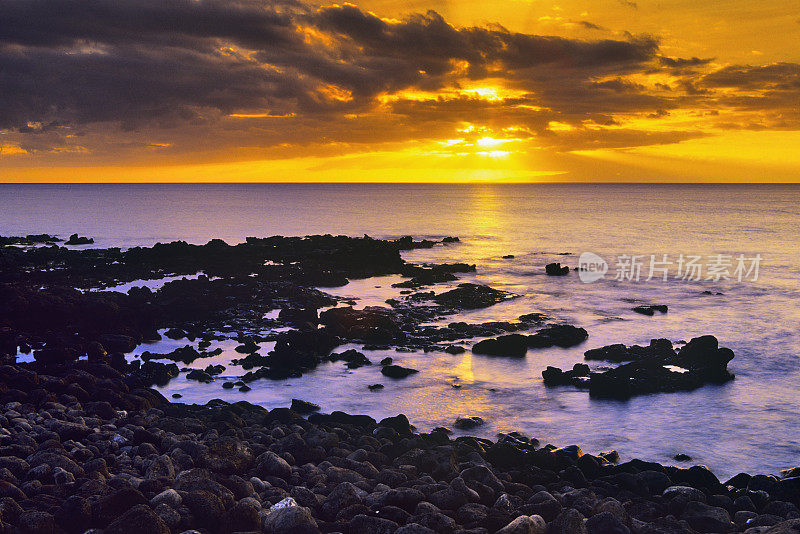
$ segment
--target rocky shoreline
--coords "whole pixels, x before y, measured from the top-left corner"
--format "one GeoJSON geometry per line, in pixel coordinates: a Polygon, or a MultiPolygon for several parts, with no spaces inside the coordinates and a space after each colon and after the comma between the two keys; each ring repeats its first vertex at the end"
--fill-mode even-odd
{"type": "MultiPolygon", "coordinates": [[[[3,388],[0,423],[0,533],[138,534],[263,532],[267,533],[424,534],[428,533],[671,534],[742,532],[795,533],[800,523],[800,469],[792,469],[782,477],[740,474],[722,483],[705,467],[681,468],[636,460],[620,463],[614,451],[592,457],[575,446],[556,448],[515,433],[499,435],[497,441],[467,437],[452,439],[444,429],[418,434],[403,414],[377,422],[368,416],[341,413],[303,415],[289,408],[266,409],[244,402],[212,401],[203,406],[170,403],[153,389],[131,389],[121,373],[102,363],[82,361],[72,365],[0,365],[3,388]]],[[[308,412],[318,407],[297,400],[292,407],[308,412]]]]}
{"type": "MultiPolygon", "coordinates": [[[[591,333],[571,325],[549,323],[547,317],[534,311],[511,321],[430,326],[460,312],[491,306],[517,296],[475,283],[450,284],[444,292],[430,288],[476,269],[467,263],[411,265],[400,257],[401,250],[458,245],[458,238],[415,241],[409,237],[391,241],[333,236],[251,238],[236,247],[217,240],[199,246],[180,242],[133,249],[66,249],[56,235],[0,238],[0,534],[123,533],[399,533],[613,533],[658,534],[704,532],[796,532],[800,524],[800,467],[777,476],[740,474],[722,483],[705,467],[681,468],[636,460],[619,464],[617,454],[586,455],[576,446],[557,448],[516,433],[499,435],[495,441],[471,437],[451,438],[446,428],[418,434],[403,414],[377,422],[367,415],[320,414],[315,404],[297,399],[291,407],[270,410],[244,402],[211,401],[202,406],[171,403],[149,386],[166,383],[185,371],[189,379],[212,383],[221,366],[190,370],[178,366],[215,355],[211,341],[236,338],[237,364],[247,371],[238,382],[222,382],[245,393],[253,380],[296,377],[325,362],[340,361],[352,369],[375,363],[358,350],[334,351],[345,344],[458,354],[471,344],[474,354],[521,358],[531,349],[580,346],[591,333]],[[342,286],[349,280],[393,273],[408,279],[395,285],[402,295],[383,306],[358,309],[316,288],[342,286]],[[166,354],[143,353],[133,360],[124,356],[143,342],[160,339],[160,332],[171,339],[199,342],[166,354]],[[195,278],[169,282],[156,291],[136,286],[125,293],[101,290],[111,285],[188,274],[195,278]],[[269,354],[258,353],[263,341],[276,342],[269,354]],[[32,363],[18,363],[19,356],[33,353],[32,363]]],[[[667,340],[656,340],[648,347],[616,345],[586,351],[586,359],[621,364],[598,373],[579,363],[570,371],[547,369],[546,384],[584,388],[618,396],[683,390],[733,378],[725,366],[734,354],[706,335],[675,350],[667,340]]],[[[382,375],[398,380],[417,372],[384,358],[382,375]]],[[[482,424],[479,418],[467,417],[453,423],[458,429],[482,424]]],[[[83,246],[91,240],[76,234],[69,241],[83,246]]]]}

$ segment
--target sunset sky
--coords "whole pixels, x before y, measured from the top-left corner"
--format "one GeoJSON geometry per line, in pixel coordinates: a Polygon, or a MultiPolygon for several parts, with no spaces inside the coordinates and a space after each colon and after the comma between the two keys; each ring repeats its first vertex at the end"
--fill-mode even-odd
{"type": "Polygon", "coordinates": [[[800,181],[800,12],[785,1],[589,0],[367,0],[350,5],[288,0],[3,0],[0,4],[0,181],[800,181]]]}

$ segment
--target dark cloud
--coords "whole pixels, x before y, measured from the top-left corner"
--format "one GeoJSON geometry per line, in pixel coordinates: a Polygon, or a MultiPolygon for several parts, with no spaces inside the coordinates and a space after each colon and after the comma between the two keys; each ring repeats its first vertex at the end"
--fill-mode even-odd
{"type": "Polygon", "coordinates": [[[582,20],[577,22],[582,26],[587,29],[594,30],[603,31],[607,31],[607,28],[604,27],[596,24],[589,21],[582,20]]]}
{"type": "Polygon", "coordinates": [[[673,68],[679,68],[696,67],[706,65],[711,62],[713,58],[702,59],[697,57],[687,58],[678,58],[663,56],[658,58],[661,65],[673,68]]]}
{"type": "Polygon", "coordinates": [[[208,39],[223,39],[254,47],[287,45],[296,41],[292,26],[292,12],[300,6],[290,0],[271,1],[267,3],[255,0],[84,0],[77,1],[56,0],[4,0],[2,7],[2,24],[0,28],[0,42],[32,46],[69,46],[89,42],[110,45],[133,44],[207,48],[211,44],[208,39]]]}
{"type": "MultiPolygon", "coordinates": [[[[296,0],[4,0],[0,6],[0,130],[28,153],[66,153],[132,151],[149,158],[182,153],[250,153],[286,145],[396,142],[445,136],[465,121],[500,130],[520,128],[533,136],[552,137],[549,121],[571,123],[579,133],[565,134],[552,146],[585,145],[591,134],[584,125],[618,125],[620,116],[664,117],[672,108],[689,107],[782,110],[796,97],[800,78],[799,65],[787,63],[764,66],[730,66],[712,72],[709,59],[661,56],[657,38],[626,34],[625,38],[588,40],[515,32],[496,25],[456,27],[434,11],[412,14],[399,21],[384,19],[348,4],[317,8],[296,0]],[[483,83],[498,84],[512,92],[495,100],[459,95],[459,87],[483,83]],[[629,75],[660,73],[674,77],[657,91],[629,79],[629,75]],[[440,92],[441,98],[408,98],[404,91],[440,92]],[[757,93],[715,95],[723,88],[757,93]],[[257,114],[253,119],[233,119],[230,114],[257,114]]],[[[678,132],[663,137],[641,136],[643,143],[681,138],[678,132]]],[[[604,146],[624,146],[625,142],[606,139],[604,146]]],[[[600,31],[600,26],[581,20],[582,27],[600,31]]]]}
{"type": "Polygon", "coordinates": [[[708,74],[702,78],[702,84],[708,87],[717,88],[734,88],[751,90],[755,89],[762,90],[782,90],[795,91],[800,90],[800,64],[784,62],[761,66],[739,65],[729,66],[708,74]]]}
{"type": "Polygon", "coordinates": [[[551,69],[569,70],[573,79],[585,79],[608,71],[620,72],[653,58],[658,45],[651,39],[585,41],[510,32],[502,27],[455,28],[434,11],[412,15],[400,22],[388,22],[348,4],[315,10],[291,1],[207,0],[9,0],[3,3],[0,30],[0,90],[0,128],[27,128],[29,123],[65,123],[117,122],[131,129],[147,120],[199,122],[217,113],[264,111],[276,114],[343,112],[368,109],[376,95],[412,88],[434,90],[455,82],[463,65],[474,80],[493,75],[508,76],[521,84],[535,84],[552,75],[551,69]]]}

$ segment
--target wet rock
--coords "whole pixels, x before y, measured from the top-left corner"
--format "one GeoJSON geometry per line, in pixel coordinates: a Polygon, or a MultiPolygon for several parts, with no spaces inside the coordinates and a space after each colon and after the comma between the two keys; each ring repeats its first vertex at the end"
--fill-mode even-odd
{"type": "Polygon", "coordinates": [[[290,409],[300,414],[309,414],[320,410],[320,406],[316,404],[298,399],[292,399],[290,409]]]}
{"type": "Polygon", "coordinates": [[[385,376],[396,379],[405,378],[420,371],[410,368],[403,367],[398,365],[393,364],[385,366],[381,369],[381,373],[385,376]]]}
{"type": "Polygon", "coordinates": [[[586,330],[582,328],[569,325],[552,325],[538,331],[532,335],[528,336],[528,346],[532,348],[546,348],[554,346],[568,348],[579,344],[583,342],[588,338],[588,334],[586,330]]]}
{"type": "Polygon", "coordinates": [[[241,474],[247,471],[254,462],[254,455],[251,449],[239,439],[228,437],[223,437],[210,444],[207,450],[200,458],[200,465],[214,472],[230,475],[235,474],[241,474]]]}
{"type": "Polygon", "coordinates": [[[51,419],[46,422],[48,429],[56,433],[62,441],[74,440],[78,441],[84,438],[94,431],[85,425],[78,423],[53,419],[51,419]]]}
{"type": "Polygon", "coordinates": [[[511,334],[509,335],[501,336],[495,339],[489,339],[478,342],[472,348],[473,353],[495,356],[501,356],[524,357],[528,349],[528,337],[520,334],[511,334]]]}
{"type": "Polygon", "coordinates": [[[189,380],[193,380],[204,383],[210,383],[214,381],[214,378],[207,372],[199,369],[195,369],[187,373],[186,378],[189,380]]]}
{"type": "Polygon", "coordinates": [[[340,482],[328,495],[322,502],[320,506],[320,511],[322,518],[331,519],[335,518],[337,513],[342,510],[351,506],[357,505],[362,503],[365,493],[364,491],[358,488],[350,482],[340,482]]]}
{"type": "Polygon", "coordinates": [[[733,375],[727,370],[727,364],[734,356],[730,349],[719,348],[714,336],[703,336],[692,340],[676,354],[668,340],[652,340],[648,347],[614,345],[587,351],[586,358],[619,361],[633,360],[612,369],[589,373],[587,368],[578,373],[550,367],[542,374],[546,385],[568,385],[588,389],[591,395],[596,397],[627,398],[636,395],[660,392],[686,391],[695,389],[709,383],[721,383],[733,379],[733,375]]]}
{"type": "Polygon", "coordinates": [[[475,309],[484,308],[513,297],[511,294],[504,291],[494,289],[488,286],[468,283],[461,283],[457,288],[434,296],[433,299],[438,304],[449,307],[453,309],[475,309]]]}
{"type": "Polygon", "coordinates": [[[361,310],[356,310],[351,307],[339,307],[324,311],[320,315],[320,323],[324,325],[335,335],[352,340],[358,340],[369,343],[381,343],[390,342],[403,336],[394,311],[389,308],[368,306],[361,310]]]}
{"type": "Polygon", "coordinates": [[[76,233],[74,233],[69,236],[69,239],[64,243],[67,245],[85,245],[94,243],[94,238],[89,238],[82,236],[80,236],[76,233]]]}
{"type": "Polygon", "coordinates": [[[92,513],[95,522],[101,526],[107,525],[122,515],[135,506],[146,504],[147,501],[141,492],[131,487],[124,487],[115,491],[95,502],[92,506],[92,513]]]}
{"type": "Polygon", "coordinates": [[[409,512],[413,512],[418,504],[426,498],[425,494],[418,489],[406,487],[399,487],[394,489],[390,489],[380,493],[370,495],[367,499],[367,503],[371,506],[376,506],[380,507],[387,506],[395,506],[409,512]]]}
{"type": "Polygon", "coordinates": [[[296,327],[303,327],[306,325],[316,325],[319,321],[318,313],[316,308],[282,308],[277,316],[279,320],[296,327]]]}
{"type": "Polygon", "coordinates": [[[633,345],[628,347],[623,344],[616,344],[610,345],[596,349],[587,350],[584,354],[586,360],[600,360],[619,363],[633,361],[646,358],[655,358],[667,360],[676,358],[676,354],[670,341],[666,339],[653,339],[647,347],[633,345]]]}
{"type": "Polygon", "coordinates": [[[555,367],[549,366],[541,373],[546,386],[574,385],[579,387],[584,386],[588,383],[590,375],[590,370],[588,366],[584,364],[575,364],[572,370],[564,371],[555,367]]]}
{"type": "Polygon", "coordinates": [[[377,423],[373,418],[365,415],[353,415],[339,411],[335,411],[330,414],[325,414],[315,413],[310,415],[308,419],[311,422],[316,424],[339,425],[350,425],[358,427],[374,428],[377,423]]]}
{"type": "Polygon", "coordinates": [[[587,534],[587,528],[584,522],[584,517],[581,513],[574,509],[566,509],[559,514],[548,526],[547,530],[547,534],[587,534]]]}
{"type": "Polygon", "coordinates": [[[55,347],[33,351],[35,361],[45,364],[58,364],[76,361],[80,355],[78,351],[73,348],[65,347],[59,348],[55,347]]]}
{"type": "Polygon", "coordinates": [[[545,534],[546,530],[546,524],[543,518],[537,515],[529,516],[523,516],[518,517],[501,529],[497,531],[497,534],[545,534]]]}
{"type": "Polygon", "coordinates": [[[618,451],[614,450],[605,451],[600,453],[599,456],[612,463],[616,463],[619,462],[620,458],[618,451]]]}
{"type": "Polygon", "coordinates": [[[177,508],[182,504],[182,499],[179,493],[173,489],[167,489],[153,497],[150,501],[150,505],[154,508],[161,504],[164,504],[173,508],[177,508]]]}
{"type": "Polygon", "coordinates": [[[747,534],[796,534],[800,528],[800,519],[793,519],[791,520],[782,522],[770,527],[764,528],[763,530],[754,528],[752,533],[750,528],[744,532],[747,534]]]}
{"type": "Polygon", "coordinates": [[[734,526],[728,513],[725,509],[711,506],[698,502],[694,501],[688,503],[685,507],[683,513],[683,517],[689,524],[694,529],[699,532],[706,533],[725,533],[734,530],[734,526]]]}
{"type": "Polygon", "coordinates": [[[260,478],[275,477],[286,479],[290,476],[292,471],[290,465],[281,457],[271,451],[267,451],[260,455],[255,460],[256,466],[253,473],[260,478]]]}
{"type": "Polygon", "coordinates": [[[416,523],[409,523],[395,530],[395,534],[436,534],[434,530],[416,523]]]}
{"type": "Polygon", "coordinates": [[[630,534],[630,529],[612,514],[608,512],[601,512],[589,518],[586,523],[586,527],[588,534],[630,534]]]}
{"type": "Polygon", "coordinates": [[[89,528],[92,518],[91,506],[88,500],[78,495],[69,496],[54,514],[56,524],[70,534],[77,534],[82,533],[89,528]]]}
{"type": "Polygon", "coordinates": [[[353,349],[349,349],[341,353],[331,353],[328,359],[332,362],[344,361],[347,365],[347,367],[352,369],[373,364],[364,354],[353,349]]]}
{"type": "Polygon", "coordinates": [[[54,467],[59,467],[77,477],[81,477],[85,476],[84,470],[76,463],[71,459],[64,455],[46,451],[39,451],[25,459],[31,469],[44,465],[54,467]]]}
{"type": "Polygon", "coordinates": [[[632,311],[643,315],[652,316],[657,312],[659,312],[663,314],[668,312],[668,306],[664,305],[643,305],[632,308],[632,311]]]}
{"type": "Polygon", "coordinates": [[[436,532],[446,534],[454,532],[456,525],[455,521],[450,517],[444,514],[439,511],[431,510],[423,512],[418,508],[412,521],[436,532]]]}
{"type": "Polygon", "coordinates": [[[251,354],[257,352],[260,348],[258,344],[252,339],[246,339],[242,344],[237,346],[234,350],[239,353],[244,354],[251,354]]]}
{"type": "Polygon", "coordinates": [[[700,490],[692,487],[684,486],[670,486],[664,490],[662,495],[667,501],[678,499],[686,503],[691,501],[704,502],[706,501],[706,495],[700,490]]]}
{"type": "Polygon", "coordinates": [[[563,276],[569,274],[569,266],[562,266],[560,263],[556,262],[554,263],[550,263],[545,266],[545,271],[548,276],[563,276]]]}
{"type": "Polygon", "coordinates": [[[154,459],[149,466],[145,474],[145,478],[152,479],[161,477],[174,478],[175,474],[175,469],[170,457],[166,455],[161,455],[154,459]]]}
{"type": "Polygon", "coordinates": [[[109,353],[113,353],[117,352],[122,353],[128,353],[133,351],[136,347],[138,343],[133,337],[120,334],[103,334],[99,336],[99,341],[102,345],[109,353]]]}
{"type": "Polygon", "coordinates": [[[220,521],[225,509],[223,501],[220,497],[208,490],[192,490],[183,499],[183,503],[191,512],[194,517],[203,524],[215,529],[220,521]]]}
{"type": "Polygon", "coordinates": [[[319,534],[320,530],[309,509],[301,506],[290,506],[273,510],[264,516],[262,523],[262,529],[265,534],[319,534]]]}
{"type": "Polygon", "coordinates": [[[55,531],[55,521],[53,516],[48,513],[40,511],[27,511],[20,514],[17,522],[21,534],[53,534],[55,531]]]}
{"type": "Polygon", "coordinates": [[[399,435],[408,436],[413,433],[414,428],[410,423],[407,417],[403,413],[396,416],[383,419],[379,422],[379,426],[391,428],[396,431],[399,435]]]}
{"type": "Polygon", "coordinates": [[[221,530],[226,533],[259,531],[261,526],[260,508],[254,503],[246,499],[242,499],[223,515],[221,522],[221,530]]]}
{"type": "Polygon", "coordinates": [[[455,428],[463,430],[468,430],[482,425],[486,422],[483,419],[477,416],[472,416],[470,417],[461,417],[457,418],[454,424],[455,428]]]}
{"type": "Polygon", "coordinates": [[[403,282],[392,284],[392,287],[399,288],[417,288],[428,285],[457,280],[457,277],[451,273],[440,269],[428,268],[422,268],[414,271],[415,275],[409,280],[403,282]]]}
{"type": "Polygon", "coordinates": [[[327,357],[334,348],[340,344],[340,339],[330,331],[325,329],[306,331],[290,331],[281,333],[277,337],[275,347],[269,354],[269,368],[272,374],[267,374],[264,378],[285,378],[289,376],[293,376],[296,372],[314,368],[327,357]]]}
{"type": "Polygon", "coordinates": [[[126,512],[118,517],[103,530],[103,534],[170,534],[170,530],[166,523],[147,505],[141,504],[132,507],[126,512]]]}
{"type": "Polygon", "coordinates": [[[398,524],[390,520],[366,515],[358,514],[349,522],[348,529],[349,534],[394,534],[399,528],[398,524]]]}

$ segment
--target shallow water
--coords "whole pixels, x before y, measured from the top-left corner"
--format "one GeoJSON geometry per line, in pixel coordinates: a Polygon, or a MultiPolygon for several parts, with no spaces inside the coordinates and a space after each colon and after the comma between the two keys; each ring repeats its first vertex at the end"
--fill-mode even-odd
{"type": "MultiPolygon", "coordinates": [[[[403,412],[422,430],[451,425],[458,415],[481,415],[488,424],[469,433],[489,436],[512,428],[559,446],[575,442],[591,453],[615,447],[623,457],[669,462],[676,453],[686,453],[724,477],[743,471],[770,472],[800,464],[800,398],[796,385],[800,376],[800,269],[796,261],[800,231],[800,187],[783,185],[331,185],[0,185],[0,197],[10,200],[0,218],[0,234],[57,233],[64,237],[75,232],[96,238],[96,246],[132,246],[181,239],[199,244],[218,237],[235,244],[248,236],[342,233],[350,235],[438,237],[457,234],[463,243],[404,253],[408,261],[464,261],[477,264],[477,273],[461,276],[462,281],[478,281],[522,295],[515,300],[445,319],[475,322],[509,319],[534,311],[587,328],[590,339],[578,348],[531,350],[525,359],[501,359],[471,354],[364,352],[375,363],[388,355],[421,373],[397,382],[382,376],[378,365],[348,371],[343,363],[327,364],[301,378],[278,382],[259,380],[247,394],[221,389],[221,379],[209,386],[186,381],[183,374],[164,388],[164,394],[181,393],[185,402],[204,402],[212,398],[243,399],[270,407],[286,406],[292,397],[319,403],[324,411],[341,410],[381,417],[403,412]],[[570,388],[548,389],[542,385],[541,372],[548,364],[566,367],[582,360],[584,350],[612,343],[646,343],[655,336],[684,341],[701,334],[714,334],[737,354],[729,367],[738,375],[735,381],[690,392],[643,396],[627,401],[596,400],[570,388]],[[620,254],[680,256],[722,254],[762,256],[758,281],[686,281],[670,278],[666,281],[614,281],[615,259],[620,254]],[[553,260],[575,267],[581,252],[596,252],[611,264],[605,279],[586,285],[573,273],[566,277],[545,277],[542,266],[553,260]],[[668,304],[670,312],[647,317],[630,311],[637,304],[668,304]],[[366,385],[383,382],[385,389],[371,393],[366,385]]],[[[390,287],[396,276],[355,281],[330,293],[359,298],[359,306],[380,304],[400,291],[390,287]]],[[[222,362],[229,378],[243,373],[229,364],[236,342],[211,343],[225,350],[219,357],[195,361],[194,368],[222,362]]],[[[166,340],[136,351],[167,352],[188,342],[166,340]]]]}

